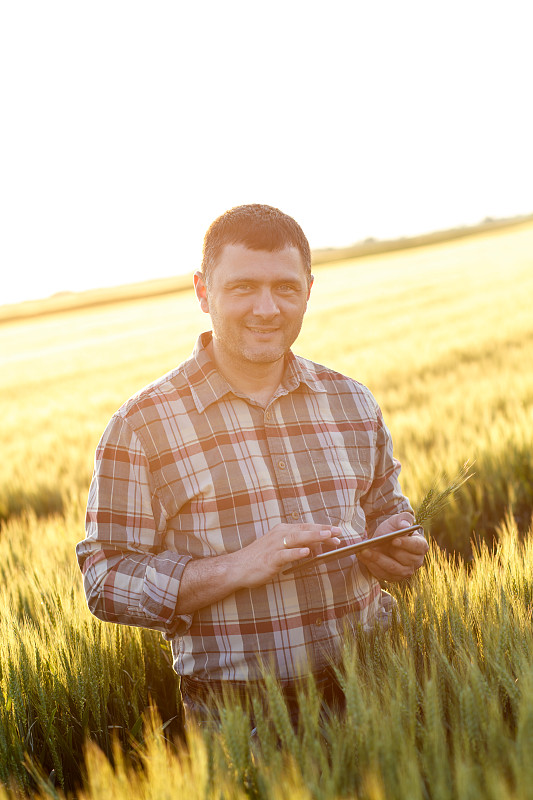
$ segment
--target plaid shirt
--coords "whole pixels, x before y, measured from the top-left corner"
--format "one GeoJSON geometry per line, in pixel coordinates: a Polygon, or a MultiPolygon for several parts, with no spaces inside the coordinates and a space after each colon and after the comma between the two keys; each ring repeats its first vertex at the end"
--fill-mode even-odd
{"type": "Polygon", "coordinates": [[[231,553],[246,546],[279,523],[306,522],[340,526],[344,545],[372,534],[379,523],[394,513],[411,509],[398,484],[399,463],[393,458],[391,438],[370,390],[348,377],[289,353],[282,383],[266,408],[231,389],[205,351],[212,333],[200,336],[191,358],[129,400],[111,419],[98,446],[87,511],[86,538],[76,546],[89,607],[102,620],[157,629],[171,639],[176,672],[206,680],[246,680],[259,677],[259,662],[274,664],[280,679],[291,679],[303,671],[323,669],[336,652],[345,624],[371,624],[379,612],[381,593],[379,582],[352,556],[278,577],[258,588],[240,590],[190,615],[177,615],[175,609],[183,572],[190,559],[231,553]]]}

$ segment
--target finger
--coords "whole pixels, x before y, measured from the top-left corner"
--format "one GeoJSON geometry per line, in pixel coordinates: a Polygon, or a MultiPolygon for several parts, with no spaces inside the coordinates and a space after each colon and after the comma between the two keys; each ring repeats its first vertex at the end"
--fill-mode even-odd
{"type": "Polygon", "coordinates": [[[328,530],[336,533],[340,533],[342,532],[341,528],[337,526],[331,525],[308,523],[290,523],[292,524],[284,525],[284,527],[289,528],[295,531],[310,532],[319,532],[324,530],[328,530]]]}
{"type": "Polygon", "coordinates": [[[424,554],[428,551],[429,546],[425,538],[419,534],[413,534],[412,536],[400,537],[391,542],[391,546],[398,551],[402,550],[417,554],[424,554]]]}
{"type": "Polygon", "coordinates": [[[418,569],[423,564],[427,549],[427,547],[423,547],[415,549],[399,548],[393,547],[391,542],[390,546],[379,548],[375,548],[375,551],[383,556],[406,566],[411,565],[418,569]]]}
{"type": "Polygon", "coordinates": [[[283,545],[286,549],[296,547],[318,545],[324,542],[328,542],[337,546],[341,541],[339,537],[333,534],[342,532],[337,528],[320,528],[317,530],[309,530],[295,531],[285,534],[282,539],[283,545]]]}
{"type": "Polygon", "coordinates": [[[420,558],[422,561],[429,548],[426,540],[422,537],[417,537],[418,541],[413,542],[411,537],[397,539],[385,544],[371,548],[374,552],[382,554],[406,563],[410,561],[416,561],[420,558]]]}
{"type": "Polygon", "coordinates": [[[398,528],[406,527],[410,527],[411,525],[416,524],[414,518],[410,512],[403,512],[399,515],[398,528]]]}
{"type": "Polygon", "coordinates": [[[397,530],[409,527],[416,523],[411,513],[409,512],[403,512],[399,514],[392,517],[387,521],[392,531],[393,530],[397,530]]]}
{"type": "Polygon", "coordinates": [[[378,579],[387,580],[400,580],[410,578],[421,564],[403,564],[381,552],[375,551],[360,552],[359,558],[362,562],[364,558],[365,565],[378,579]]]}
{"type": "Polygon", "coordinates": [[[310,556],[312,550],[308,547],[303,547],[301,548],[296,548],[284,549],[279,552],[279,569],[291,563],[310,556]]]}
{"type": "MultiPolygon", "coordinates": [[[[333,537],[329,539],[322,542],[316,546],[312,546],[313,550],[317,549],[317,552],[326,553],[331,552],[336,550],[343,545],[342,540],[337,537],[333,537]]],[[[346,542],[343,543],[346,544],[346,542]]]]}
{"type": "Polygon", "coordinates": [[[424,563],[424,554],[418,554],[408,553],[404,551],[399,551],[394,553],[383,554],[391,560],[407,567],[411,567],[417,569],[424,563]]]}
{"type": "Polygon", "coordinates": [[[406,551],[398,550],[392,550],[390,547],[374,548],[362,551],[359,555],[363,561],[378,564],[382,564],[388,568],[393,563],[397,563],[402,566],[417,568],[423,564],[425,553],[413,553],[406,551]]]}
{"type": "Polygon", "coordinates": [[[416,570],[408,569],[404,567],[400,569],[395,568],[391,569],[383,568],[373,565],[369,570],[379,581],[398,582],[409,580],[414,574],[416,570]]]}
{"type": "Polygon", "coordinates": [[[409,512],[402,512],[386,519],[379,525],[374,533],[374,537],[394,531],[409,527],[414,524],[414,520],[412,516],[409,512]]]}

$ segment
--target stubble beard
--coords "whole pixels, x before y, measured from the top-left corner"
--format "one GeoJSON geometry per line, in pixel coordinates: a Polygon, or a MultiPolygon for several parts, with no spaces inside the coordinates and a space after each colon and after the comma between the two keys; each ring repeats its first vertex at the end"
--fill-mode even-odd
{"type": "Polygon", "coordinates": [[[298,322],[294,322],[291,326],[279,325],[283,335],[280,343],[259,343],[255,346],[249,345],[244,341],[246,325],[240,326],[243,333],[240,337],[237,331],[227,331],[224,326],[218,326],[216,316],[211,315],[212,319],[213,335],[217,341],[218,345],[235,364],[246,362],[253,364],[273,364],[283,359],[298,336],[302,326],[303,318],[298,322]]]}

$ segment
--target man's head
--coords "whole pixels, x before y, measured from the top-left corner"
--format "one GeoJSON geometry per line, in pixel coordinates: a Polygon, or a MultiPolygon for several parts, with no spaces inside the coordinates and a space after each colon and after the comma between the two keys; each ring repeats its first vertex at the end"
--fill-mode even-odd
{"type": "Polygon", "coordinates": [[[194,275],[195,291],[203,311],[211,316],[214,354],[219,369],[228,376],[231,369],[242,374],[258,365],[280,364],[298,335],[307,306],[313,280],[310,270],[310,252],[308,242],[299,225],[291,218],[274,208],[262,205],[250,205],[235,208],[225,213],[212,224],[205,237],[203,271],[194,275]]]}
{"type": "Polygon", "coordinates": [[[202,273],[205,284],[209,286],[211,276],[225,245],[242,245],[251,250],[277,252],[293,247],[299,251],[306,273],[309,286],[311,282],[311,254],[308,241],[299,224],[291,217],[274,207],[260,204],[250,204],[232,208],[216,219],[209,228],[204,239],[202,267],[202,273]]]}

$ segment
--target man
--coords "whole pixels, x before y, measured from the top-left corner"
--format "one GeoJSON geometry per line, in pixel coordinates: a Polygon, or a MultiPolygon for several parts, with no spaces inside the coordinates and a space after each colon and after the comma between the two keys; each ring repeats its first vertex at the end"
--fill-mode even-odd
{"type": "Polygon", "coordinates": [[[87,512],[87,537],[76,547],[90,610],[102,620],[157,629],[171,639],[175,669],[182,677],[185,705],[204,700],[210,688],[239,687],[260,677],[262,663],[272,666],[289,693],[298,675],[312,672],[327,690],[330,661],[336,657],[346,624],[373,625],[380,615],[382,596],[379,580],[402,580],[421,566],[428,546],[423,536],[416,535],[319,565],[287,573],[281,571],[315,553],[411,525],[413,513],[398,484],[399,463],[393,457],[391,439],[375,400],[367,389],[350,378],[294,355],[290,348],[299,333],[313,282],[309,244],[300,227],[292,218],[269,206],[249,205],[229,210],[212,224],[205,237],[202,270],[193,277],[200,308],[211,316],[212,332],[202,334],[190,359],[133,397],[113,416],[98,446],[87,512]]]}

